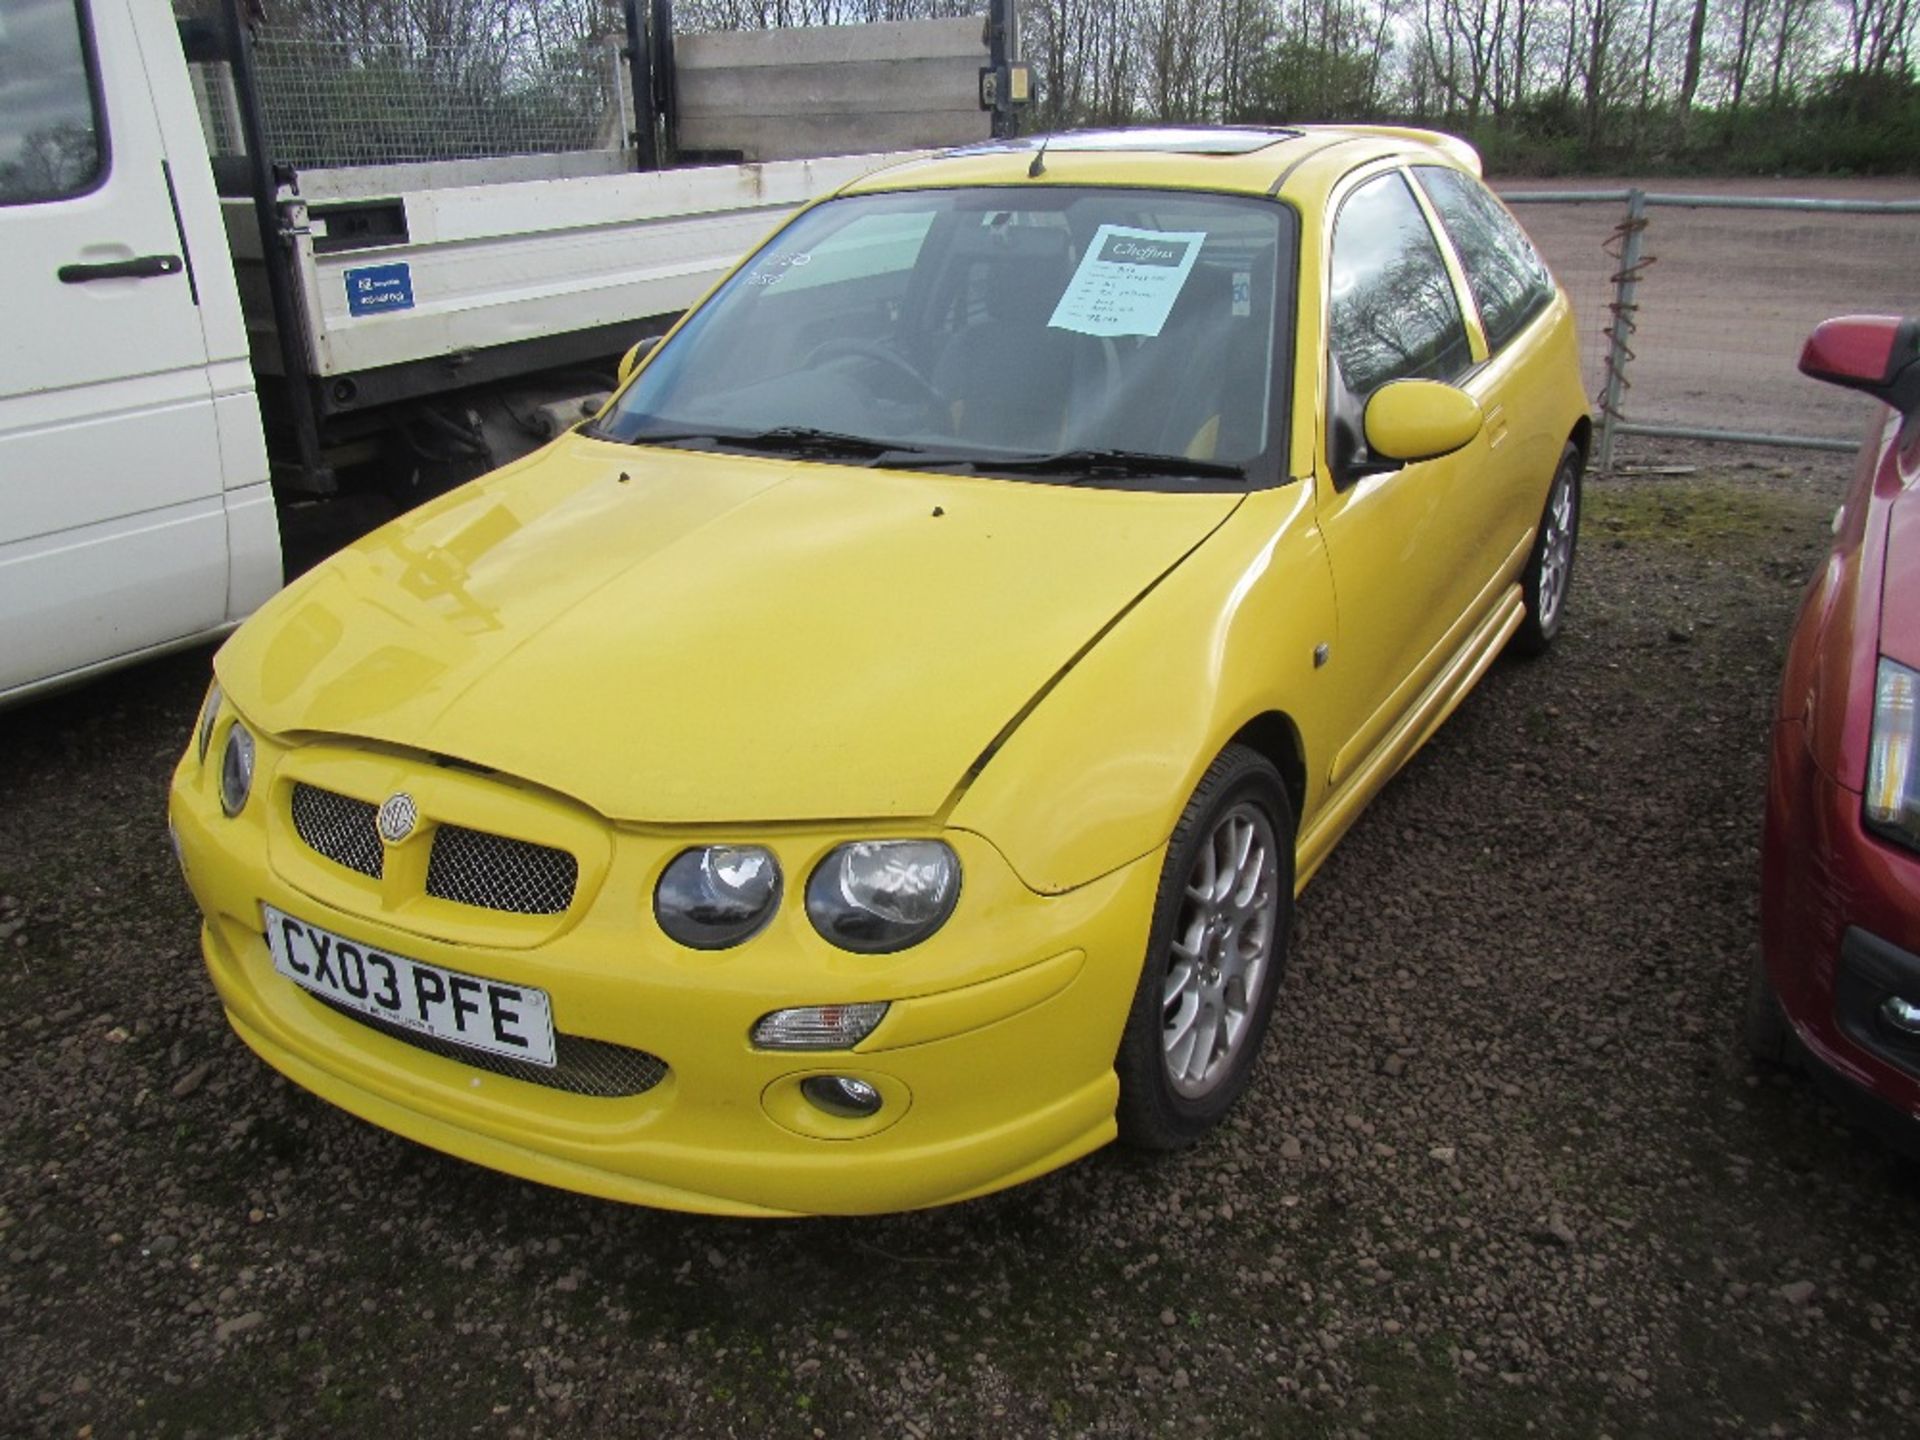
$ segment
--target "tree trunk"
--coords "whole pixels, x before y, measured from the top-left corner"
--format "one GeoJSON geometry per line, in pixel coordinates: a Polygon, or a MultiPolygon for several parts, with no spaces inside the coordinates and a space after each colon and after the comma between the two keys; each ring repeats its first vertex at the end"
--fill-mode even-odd
{"type": "Polygon", "coordinates": [[[1676,123],[1683,133],[1687,126],[1700,75],[1703,38],[1707,13],[1707,0],[1695,0],[1695,7],[1689,24],[1683,70],[1681,90],[1676,109],[1676,123]]]}

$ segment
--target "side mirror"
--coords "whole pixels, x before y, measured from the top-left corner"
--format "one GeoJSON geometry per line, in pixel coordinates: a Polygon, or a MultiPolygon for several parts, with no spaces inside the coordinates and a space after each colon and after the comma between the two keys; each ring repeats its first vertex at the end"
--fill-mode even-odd
{"type": "Polygon", "coordinates": [[[624,386],[643,362],[659,344],[664,337],[660,336],[650,336],[642,339],[626,352],[619,363],[617,373],[618,384],[624,386]]]}
{"type": "Polygon", "coordinates": [[[1456,387],[1430,380],[1404,380],[1387,383],[1372,394],[1365,409],[1364,424],[1368,450],[1378,459],[1401,462],[1413,462],[1440,457],[1463,448],[1481,433],[1485,420],[1478,402],[1456,387]]]}
{"type": "Polygon", "coordinates": [[[1817,326],[1805,343],[1799,361],[1800,371],[1812,378],[1870,394],[1904,414],[1911,414],[1920,403],[1920,320],[1886,316],[1849,316],[1830,319],[1817,326]]]}

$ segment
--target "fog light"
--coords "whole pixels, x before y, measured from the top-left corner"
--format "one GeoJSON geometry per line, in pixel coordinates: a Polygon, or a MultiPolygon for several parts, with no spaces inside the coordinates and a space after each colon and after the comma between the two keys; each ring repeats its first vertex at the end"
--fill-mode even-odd
{"type": "Polygon", "coordinates": [[[780,1050],[825,1050],[850,1048],[871,1033],[889,1009],[887,1001],[784,1009],[764,1016],[753,1027],[751,1038],[757,1048],[780,1050]]]}
{"type": "Polygon", "coordinates": [[[877,1113],[883,1104],[879,1089],[866,1081],[847,1076],[812,1076],[802,1082],[801,1090],[806,1099],[817,1108],[831,1115],[852,1119],[864,1119],[877,1113]]]}
{"type": "Polygon", "coordinates": [[[1889,1026],[1905,1035],[1920,1036],[1920,1006],[1898,996],[1889,996],[1880,1007],[1880,1016],[1889,1026]]]}

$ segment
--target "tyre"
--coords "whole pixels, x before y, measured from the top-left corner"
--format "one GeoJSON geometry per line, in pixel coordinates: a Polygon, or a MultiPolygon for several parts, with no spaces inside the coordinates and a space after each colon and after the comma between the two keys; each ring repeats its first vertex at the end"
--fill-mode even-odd
{"type": "Polygon", "coordinates": [[[1294,822],[1285,788],[1274,766],[1254,750],[1230,745],[1209,767],[1183,813],[1168,847],[1140,980],[1115,1061],[1121,1087],[1117,1116],[1121,1140],[1134,1148],[1166,1152],[1190,1144],[1217,1123],[1246,1088],[1268,1026],[1285,961],[1293,898],[1294,822]]]}
{"type": "Polygon", "coordinates": [[[1743,1017],[1743,1039],[1750,1058],[1762,1064],[1780,1067],[1790,1066],[1794,1057],[1790,1028],[1771,987],[1763,958],[1756,952],[1750,964],[1746,1000],[1743,1017]]]}
{"type": "Polygon", "coordinates": [[[1525,617],[1509,643],[1516,652],[1527,657],[1544,653],[1561,629],[1573,568],[1580,519],[1583,458],[1579,448],[1569,443],[1562,451],[1523,578],[1525,617]]]}

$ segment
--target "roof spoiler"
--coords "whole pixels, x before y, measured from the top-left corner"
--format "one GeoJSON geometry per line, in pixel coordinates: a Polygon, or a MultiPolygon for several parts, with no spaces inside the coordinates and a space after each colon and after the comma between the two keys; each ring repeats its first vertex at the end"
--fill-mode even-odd
{"type": "Polygon", "coordinates": [[[1355,134],[1397,139],[1429,146],[1439,151],[1477,177],[1483,176],[1482,162],[1478,151],[1466,141],[1450,134],[1414,127],[1371,125],[1337,125],[1326,127],[1355,134]]]}

